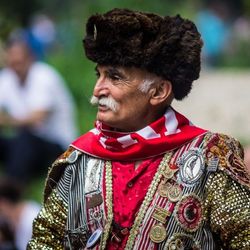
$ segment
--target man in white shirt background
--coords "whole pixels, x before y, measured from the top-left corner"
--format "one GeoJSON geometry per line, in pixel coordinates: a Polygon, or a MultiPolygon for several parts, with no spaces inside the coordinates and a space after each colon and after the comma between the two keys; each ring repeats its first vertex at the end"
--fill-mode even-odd
{"type": "Polygon", "coordinates": [[[25,39],[14,39],[8,42],[6,48],[6,67],[0,71],[0,163],[3,168],[3,172],[8,176],[24,182],[30,179],[34,173],[38,173],[56,158],[76,136],[76,131],[73,99],[61,75],[51,66],[42,62],[36,61],[31,49],[25,39]]]}

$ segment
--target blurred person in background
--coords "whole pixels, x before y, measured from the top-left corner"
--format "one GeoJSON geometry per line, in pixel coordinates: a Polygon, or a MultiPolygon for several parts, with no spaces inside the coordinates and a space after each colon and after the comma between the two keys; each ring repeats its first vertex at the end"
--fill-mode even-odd
{"type": "Polygon", "coordinates": [[[56,46],[57,31],[54,23],[50,17],[44,14],[37,14],[32,17],[31,22],[28,29],[25,31],[30,44],[37,58],[41,60],[45,59],[48,54],[53,51],[55,44],[56,46]]]}
{"type": "Polygon", "coordinates": [[[9,237],[9,241],[12,242],[14,241],[16,246],[18,250],[26,250],[27,244],[31,237],[32,233],[32,224],[33,220],[38,213],[40,209],[40,204],[33,201],[28,200],[24,200],[23,195],[23,189],[18,183],[13,180],[9,178],[0,178],[0,216],[7,219],[7,222],[10,226],[8,232],[9,236],[12,229],[13,233],[13,238],[9,237]]]}
{"type": "Polygon", "coordinates": [[[62,77],[52,66],[35,60],[35,58],[26,40],[21,37],[14,37],[9,40],[6,46],[6,67],[0,71],[0,161],[3,166],[5,174],[24,182],[30,179],[34,174],[46,170],[45,166],[50,163],[60,154],[64,151],[70,141],[76,137],[75,110],[73,99],[62,77]]]}
{"type": "Polygon", "coordinates": [[[15,238],[14,233],[8,219],[7,219],[3,216],[2,215],[0,211],[0,250],[18,250],[15,245],[15,238]]]}
{"type": "Polygon", "coordinates": [[[0,70],[4,65],[4,46],[2,41],[0,38],[0,70]]]}
{"type": "Polygon", "coordinates": [[[204,46],[202,54],[204,62],[206,66],[211,67],[217,66],[219,58],[225,51],[226,47],[228,43],[228,39],[230,35],[230,28],[228,24],[228,7],[225,3],[213,0],[208,2],[206,6],[198,12],[196,19],[197,27],[202,37],[204,44],[204,46]]]}
{"type": "Polygon", "coordinates": [[[124,9],[114,9],[103,14],[94,14],[87,20],[85,37],[83,41],[86,56],[95,63],[97,79],[93,91],[92,104],[97,106],[97,120],[94,128],[74,141],[63,155],[57,159],[48,175],[45,191],[43,208],[34,221],[32,238],[27,249],[119,249],[200,249],[204,250],[227,249],[250,249],[249,219],[250,177],[245,171],[242,148],[238,141],[228,136],[199,128],[172,107],[172,99],[181,100],[187,96],[191,90],[193,81],[199,78],[202,42],[200,34],[193,22],[178,15],[172,17],[124,9]]]}

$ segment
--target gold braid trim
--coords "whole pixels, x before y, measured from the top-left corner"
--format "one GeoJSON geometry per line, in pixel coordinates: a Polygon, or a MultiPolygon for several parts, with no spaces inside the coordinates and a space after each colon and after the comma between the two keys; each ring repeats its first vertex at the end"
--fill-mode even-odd
{"type": "Polygon", "coordinates": [[[165,169],[168,165],[173,154],[173,152],[172,151],[165,154],[150,185],[145,197],[136,217],[130,232],[125,248],[125,250],[128,250],[133,249],[134,244],[137,236],[139,232],[141,224],[143,221],[144,217],[151,202],[152,201],[155,194],[160,181],[165,169]]]}
{"type": "Polygon", "coordinates": [[[103,250],[105,249],[109,235],[112,223],[113,217],[113,199],[112,180],[112,164],[110,161],[106,161],[106,169],[105,173],[106,183],[106,200],[105,200],[107,208],[107,220],[104,227],[104,232],[101,239],[100,249],[103,250]]]}
{"type": "MultiPolygon", "coordinates": [[[[141,224],[148,208],[152,200],[157,188],[164,171],[164,170],[168,165],[173,154],[173,152],[167,152],[164,156],[150,185],[146,195],[136,217],[130,232],[127,243],[126,242],[125,250],[133,249],[133,246],[135,242],[135,239],[140,229],[141,224]]],[[[104,250],[106,247],[110,232],[112,222],[113,218],[113,203],[112,199],[113,195],[112,180],[112,164],[109,160],[106,163],[106,194],[107,216],[107,220],[104,228],[104,232],[101,241],[100,245],[100,249],[104,250]]]]}
{"type": "Polygon", "coordinates": [[[33,233],[32,238],[28,245],[27,250],[60,250],[64,249],[63,241],[65,232],[65,228],[67,216],[67,206],[62,200],[54,189],[47,200],[42,209],[36,218],[33,223],[33,233]]]}

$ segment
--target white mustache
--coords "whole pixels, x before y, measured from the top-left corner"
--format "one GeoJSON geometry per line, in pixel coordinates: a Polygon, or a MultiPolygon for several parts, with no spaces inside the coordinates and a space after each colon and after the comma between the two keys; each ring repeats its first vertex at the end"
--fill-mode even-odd
{"type": "Polygon", "coordinates": [[[94,96],[92,96],[90,100],[90,102],[91,104],[96,106],[99,105],[103,105],[107,107],[113,111],[116,112],[118,110],[119,106],[119,105],[113,98],[109,96],[110,97],[104,97],[98,98],[94,96]]]}

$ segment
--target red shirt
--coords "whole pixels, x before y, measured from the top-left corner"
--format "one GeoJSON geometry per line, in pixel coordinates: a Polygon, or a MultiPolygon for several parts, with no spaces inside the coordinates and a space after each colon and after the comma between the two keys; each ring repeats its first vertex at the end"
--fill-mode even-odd
{"type": "MultiPolygon", "coordinates": [[[[141,205],[154,176],[160,163],[162,156],[159,156],[144,160],[143,160],[135,170],[135,162],[112,162],[113,188],[113,205],[114,219],[115,223],[122,227],[130,228],[133,224],[136,215],[141,205]]],[[[128,234],[122,238],[122,242],[118,243],[115,241],[109,241],[108,245],[108,249],[112,250],[117,249],[124,249],[128,236],[128,234]]]]}

